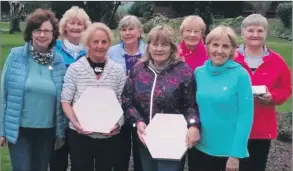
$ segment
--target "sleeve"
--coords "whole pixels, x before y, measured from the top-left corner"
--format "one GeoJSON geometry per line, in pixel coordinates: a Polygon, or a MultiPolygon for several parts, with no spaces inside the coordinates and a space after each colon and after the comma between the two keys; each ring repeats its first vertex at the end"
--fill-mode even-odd
{"type": "Polygon", "coordinates": [[[282,62],[282,66],[279,68],[282,68],[282,70],[277,81],[277,84],[275,88],[269,90],[272,95],[272,103],[275,105],[281,105],[291,96],[292,92],[292,81],[291,72],[289,68],[285,62],[283,60],[282,62]]]}
{"type": "Polygon", "coordinates": [[[64,77],[64,81],[62,90],[61,95],[61,102],[65,102],[71,104],[73,100],[75,92],[76,92],[76,72],[73,67],[74,67],[74,65],[70,65],[66,72],[64,77]]]}
{"type": "MultiPolygon", "coordinates": [[[[121,67],[117,75],[116,82],[117,80],[117,88],[116,90],[117,98],[120,104],[122,103],[121,100],[121,96],[125,83],[127,79],[126,73],[125,73],[123,68],[121,67]]],[[[124,116],[121,116],[121,117],[118,122],[118,123],[120,126],[120,127],[124,125],[124,120],[125,120],[124,116]]]]}
{"type": "Polygon", "coordinates": [[[249,76],[247,72],[243,69],[243,71],[239,77],[238,84],[237,83],[238,90],[237,88],[238,97],[237,95],[238,101],[237,99],[238,109],[238,116],[236,122],[236,126],[234,132],[234,136],[231,149],[230,156],[233,157],[238,158],[242,158],[246,157],[248,141],[253,121],[254,105],[253,95],[252,90],[252,84],[249,76]]]}
{"type": "Polygon", "coordinates": [[[5,133],[5,119],[6,115],[7,101],[7,78],[6,80],[8,70],[10,66],[12,55],[13,57],[13,52],[10,52],[10,54],[8,56],[1,73],[1,136],[6,136],[5,133]]]}
{"type": "Polygon", "coordinates": [[[121,98],[122,100],[122,107],[124,111],[124,115],[127,122],[131,124],[134,124],[138,122],[139,121],[144,121],[141,115],[138,111],[135,106],[134,95],[134,79],[133,81],[134,74],[134,70],[131,70],[130,74],[127,80],[123,90],[121,98]]]}
{"type": "Polygon", "coordinates": [[[14,54],[12,50],[11,51],[8,56],[6,60],[3,69],[2,67],[1,78],[1,136],[5,136],[5,119],[6,115],[7,101],[7,75],[10,65],[11,62],[14,54]]]}
{"type": "Polygon", "coordinates": [[[64,81],[64,76],[66,71],[66,67],[65,64],[62,63],[62,68],[60,65],[60,76],[62,81],[59,83],[58,88],[59,95],[58,96],[58,100],[56,106],[57,109],[56,114],[56,134],[57,138],[64,138],[65,136],[65,132],[67,125],[67,119],[62,109],[62,107],[60,101],[61,95],[61,91],[64,81]]]}
{"type": "Polygon", "coordinates": [[[200,120],[198,106],[196,102],[196,95],[195,97],[196,91],[196,85],[195,76],[192,75],[190,79],[182,84],[181,87],[182,97],[179,103],[180,103],[180,108],[184,116],[187,121],[188,125],[188,127],[192,126],[196,126],[199,130],[201,125],[200,122],[200,120]]]}

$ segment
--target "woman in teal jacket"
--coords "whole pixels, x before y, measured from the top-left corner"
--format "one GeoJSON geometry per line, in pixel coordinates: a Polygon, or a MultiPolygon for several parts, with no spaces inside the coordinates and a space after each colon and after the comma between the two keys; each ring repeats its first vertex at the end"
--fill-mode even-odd
{"type": "Polygon", "coordinates": [[[193,162],[190,165],[190,171],[238,171],[239,167],[239,159],[249,157],[247,146],[248,141],[253,119],[253,98],[251,81],[248,73],[241,65],[233,61],[237,44],[236,40],[236,36],[234,32],[231,28],[223,26],[219,26],[210,32],[206,39],[209,59],[204,65],[196,69],[194,74],[197,83],[196,100],[198,104],[199,111],[202,125],[201,130],[201,136],[200,140],[196,146],[192,151],[190,156],[193,162]]]}
{"type": "Polygon", "coordinates": [[[1,84],[1,146],[8,142],[9,151],[11,159],[12,171],[28,171],[32,170],[43,171],[47,171],[50,157],[55,137],[62,139],[64,138],[65,122],[65,117],[62,111],[60,102],[62,86],[66,68],[64,64],[61,56],[54,52],[54,45],[58,35],[58,21],[54,14],[49,10],[37,9],[31,14],[27,18],[24,34],[25,45],[20,47],[13,48],[9,54],[2,71],[1,84]]]}
{"type": "MultiPolygon", "coordinates": [[[[63,60],[67,68],[73,63],[80,59],[81,57],[86,55],[86,51],[85,46],[81,43],[80,39],[82,34],[85,30],[91,23],[90,19],[86,12],[85,13],[84,9],[74,6],[67,10],[64,14],[59,23],[59,28],[60,38],[56,42],[56,49],[55,47],[56,52],[62,55],[63,60]]],[[[61,142],[62,146],[53,152],[50,163],[50,171],[66,171],[68,168],[68,159],[69,151],[68,147],[67,130],[65,132],[65,137],[64,142],[61,142]]]]}

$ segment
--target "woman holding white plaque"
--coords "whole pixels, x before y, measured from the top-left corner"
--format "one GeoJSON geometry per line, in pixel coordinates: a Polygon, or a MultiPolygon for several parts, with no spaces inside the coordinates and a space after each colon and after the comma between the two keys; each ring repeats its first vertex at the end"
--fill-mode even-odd
{"type": "MultiPolygon", "coordinates": [[[[118,105],[121,108],[120,104],[120,98],[126,79],[126,75],[124,69],[118,64],[114,62],[106,56],[106,54],[111,44],[112,36],[111,30],[104,23],[94,23],[86,29],[82,36],[82,43],[87,47],[88,53],[76,62],[70,65],[65,75],[61,99],[63,109],[67,117],[70,121],[68,135],[69,152],[70,154],[72,171],[79,171],[83,170],[90,171],[96,170],[101,171],[111,171],[115,164],[116,164],[117,150],[120,140],[120,136],[118,136],[121,127],[124,123],[124,119],[123,115],[112,129],[110,133],[104,133],[90,132],[83,128],[88,126],[87,124],[81,125],[80,120],[76,119],[81,115],[86,115],[91,118],[82,118],[87,120],[88,124],[91,120],[109,122],[100,118],[95,119],[93,115],[89,116],[88,113],[81,113],[77,116],[77,110],[73,110],[74,106],[88,88],[107,88],[114,91],[118,105]]],[[[104,103],[109,98],[93,94],[88,100],[93,100],[97,103],[104,103]]],[[[88,108],[87,104],[82,108],[88,108]]],[[[121,114],[124,112],[121,110],[121,114]]]]}
{"type": "Polygon", "coordinates": [[[262,93],[258,91],[253,94],[255,94],[254,121],[248,145],[248,149],[250,154],[250,157],[240,162],[240,170],[247,171],[245,170],[254,171],[265,171],[270,148],[271,144],[271,140],[277,138],[277,120],[275,107],[284,103],[291,95],[292,91],[291,76],[291,72],[288,66],[282,57],[277,53],[265,46],[265,41],[268,30],[268,22],[266,18],[260,14],[251,14],[242,21],[242,37],[245,43],[238,47],[237,52],[238,52],[235,61],[239,62],[249,73],[252,81],[252,85],[263,89],[262,93]]]}
{"type": "MultiPolygon", "coordinates": [[[[122,95],[122,105],[126,119],[137,127],[137,132],[139,139],[135,139],[139,142],[140,153],[142,165],[144,171],[176,171],[180,170],[181,162],[180,160],[175,161],[162,159],[153,159],[148,149],[145,145],[143,135],[147,126],[157,113],[164,113],[164,115],[169,115],[166,113],[176,113],[179,115],[183,115],[185,124],[187,120],[188,129],[186,139],[188,146],[191,147],[199,140],[199,131],[200,123],[197,106],[194,98],[196,85],[193,77],[191,68],[176,55],[178,50],[175,33],[172,28],[166,25],[161,26],[157,26],[151,30],[148,36],[146,53],[144,55],[141,62],[140,60],[131,71],[122,95]]],[[[172,125],[162,125],[162,127],[172,127],[172,125]]]]}
{"type": "Polygon", "coordinates": [[[253,119],[253,97],[251,83],[249,75],[245,69],[239,64],[233,61],[237,44],[236,35],[230,27],[218,26],[209,33],[206,38],[207,48],[209,59],[204,65],[196,69],[194,74],[197,84],[197,88],[196,99],[198,104],[202,125],[201,134],[201,138],[197,145],[189,153],[190,160],[189,161],[190,171],[239,171],[239,160],[249,156],[247,145],[253,119]]]}

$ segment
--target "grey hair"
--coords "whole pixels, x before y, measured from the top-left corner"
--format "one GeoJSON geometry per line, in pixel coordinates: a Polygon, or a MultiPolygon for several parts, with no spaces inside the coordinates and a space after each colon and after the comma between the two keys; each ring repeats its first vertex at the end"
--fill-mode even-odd
{"type": "Polygon", "coordinates": [[[118,26],[118,30],[122,30],[121,29],[128,26],[135,27],[141,30],[142,32],[143,27],[142,23],[140,21],[136,16],[132,15],[127,15],[123,17],[120,21],[118,26]]]}
{"type": "Polygon", "coordinates": [[[249,26],[254,25],[258,25],[262,26],[265,30],[266,32],[268,29],[268,22],[266,18],[260,14],[252,14],[248,16],[243,20],[243,21],[241,25],[241,29],[243,30],[245,29],[249,26]]]}

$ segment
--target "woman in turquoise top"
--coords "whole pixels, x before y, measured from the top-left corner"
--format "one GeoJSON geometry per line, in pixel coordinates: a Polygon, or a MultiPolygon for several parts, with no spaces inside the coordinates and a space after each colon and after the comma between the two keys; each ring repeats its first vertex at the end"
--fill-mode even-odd
{"type": "MultiPolygon", "coordinates": [[[[131,15],[127,15],[120,20],[118,28],[121,40],[118,44],[111,46],[107,53],[108,57],[117,63],[121,64],[125,71],[127,75],[129,74],[132,69],[134,65],[142,56],[145,53],[146,45],[142,39],[143,27],[139,19],[135,16],[131,15]]],[[[132,133],[132,139],[137,139],[136,128],[131,125],[126,123],[121,130],[121,135],[123,139],[121,150],[120,154],[121,154],[119,162],[117,166],[115,166],[114,171],[128,171],[129,162],[131,153],[131,143],[133,146],[133,159],[134,163],[133,166],[135,171],[142,171],[138,148],[137,145],[137,141],[131,141],[131,131],[132,133]]]]}
{"type": "Polygon", "coordinates": [[[196,100],[198,104],[200,116],[202,124],[201,131],[201,138],[198,143],[192,151],[191,156],[193,160],[190,171],[238,171],[239,167],[239,159],[249,157],[247,146],[253,119],[253,101],[252,86],[250,78],[246,70],[237,63],[233,61],[237,44],[236,40],[236,36],[234,32],[231,28],[223,26],[218,26],[208,34],[206,40],[209,59],[203,66],[196,69],[194,74],[197,84],[196,100]]]}
{"type": "Polygon", "coordinates": [[[54,45],[58,35],[58,21],[54,14],[49,10],[37,9],[28,16],[24,33],[25,46],[13,48],[9,54],[6,61],[2,72],[1,85],[1,146],[8,142],[9,151],[11,159],[12,171],[47,171],[50,157],[53,147],[54,138],[60,139],[64,138],[65,122],[65,117],[62,111],[60,102],[62,85],[66,67],[63,62],[61,56],[54,52],[54,45]]]}

